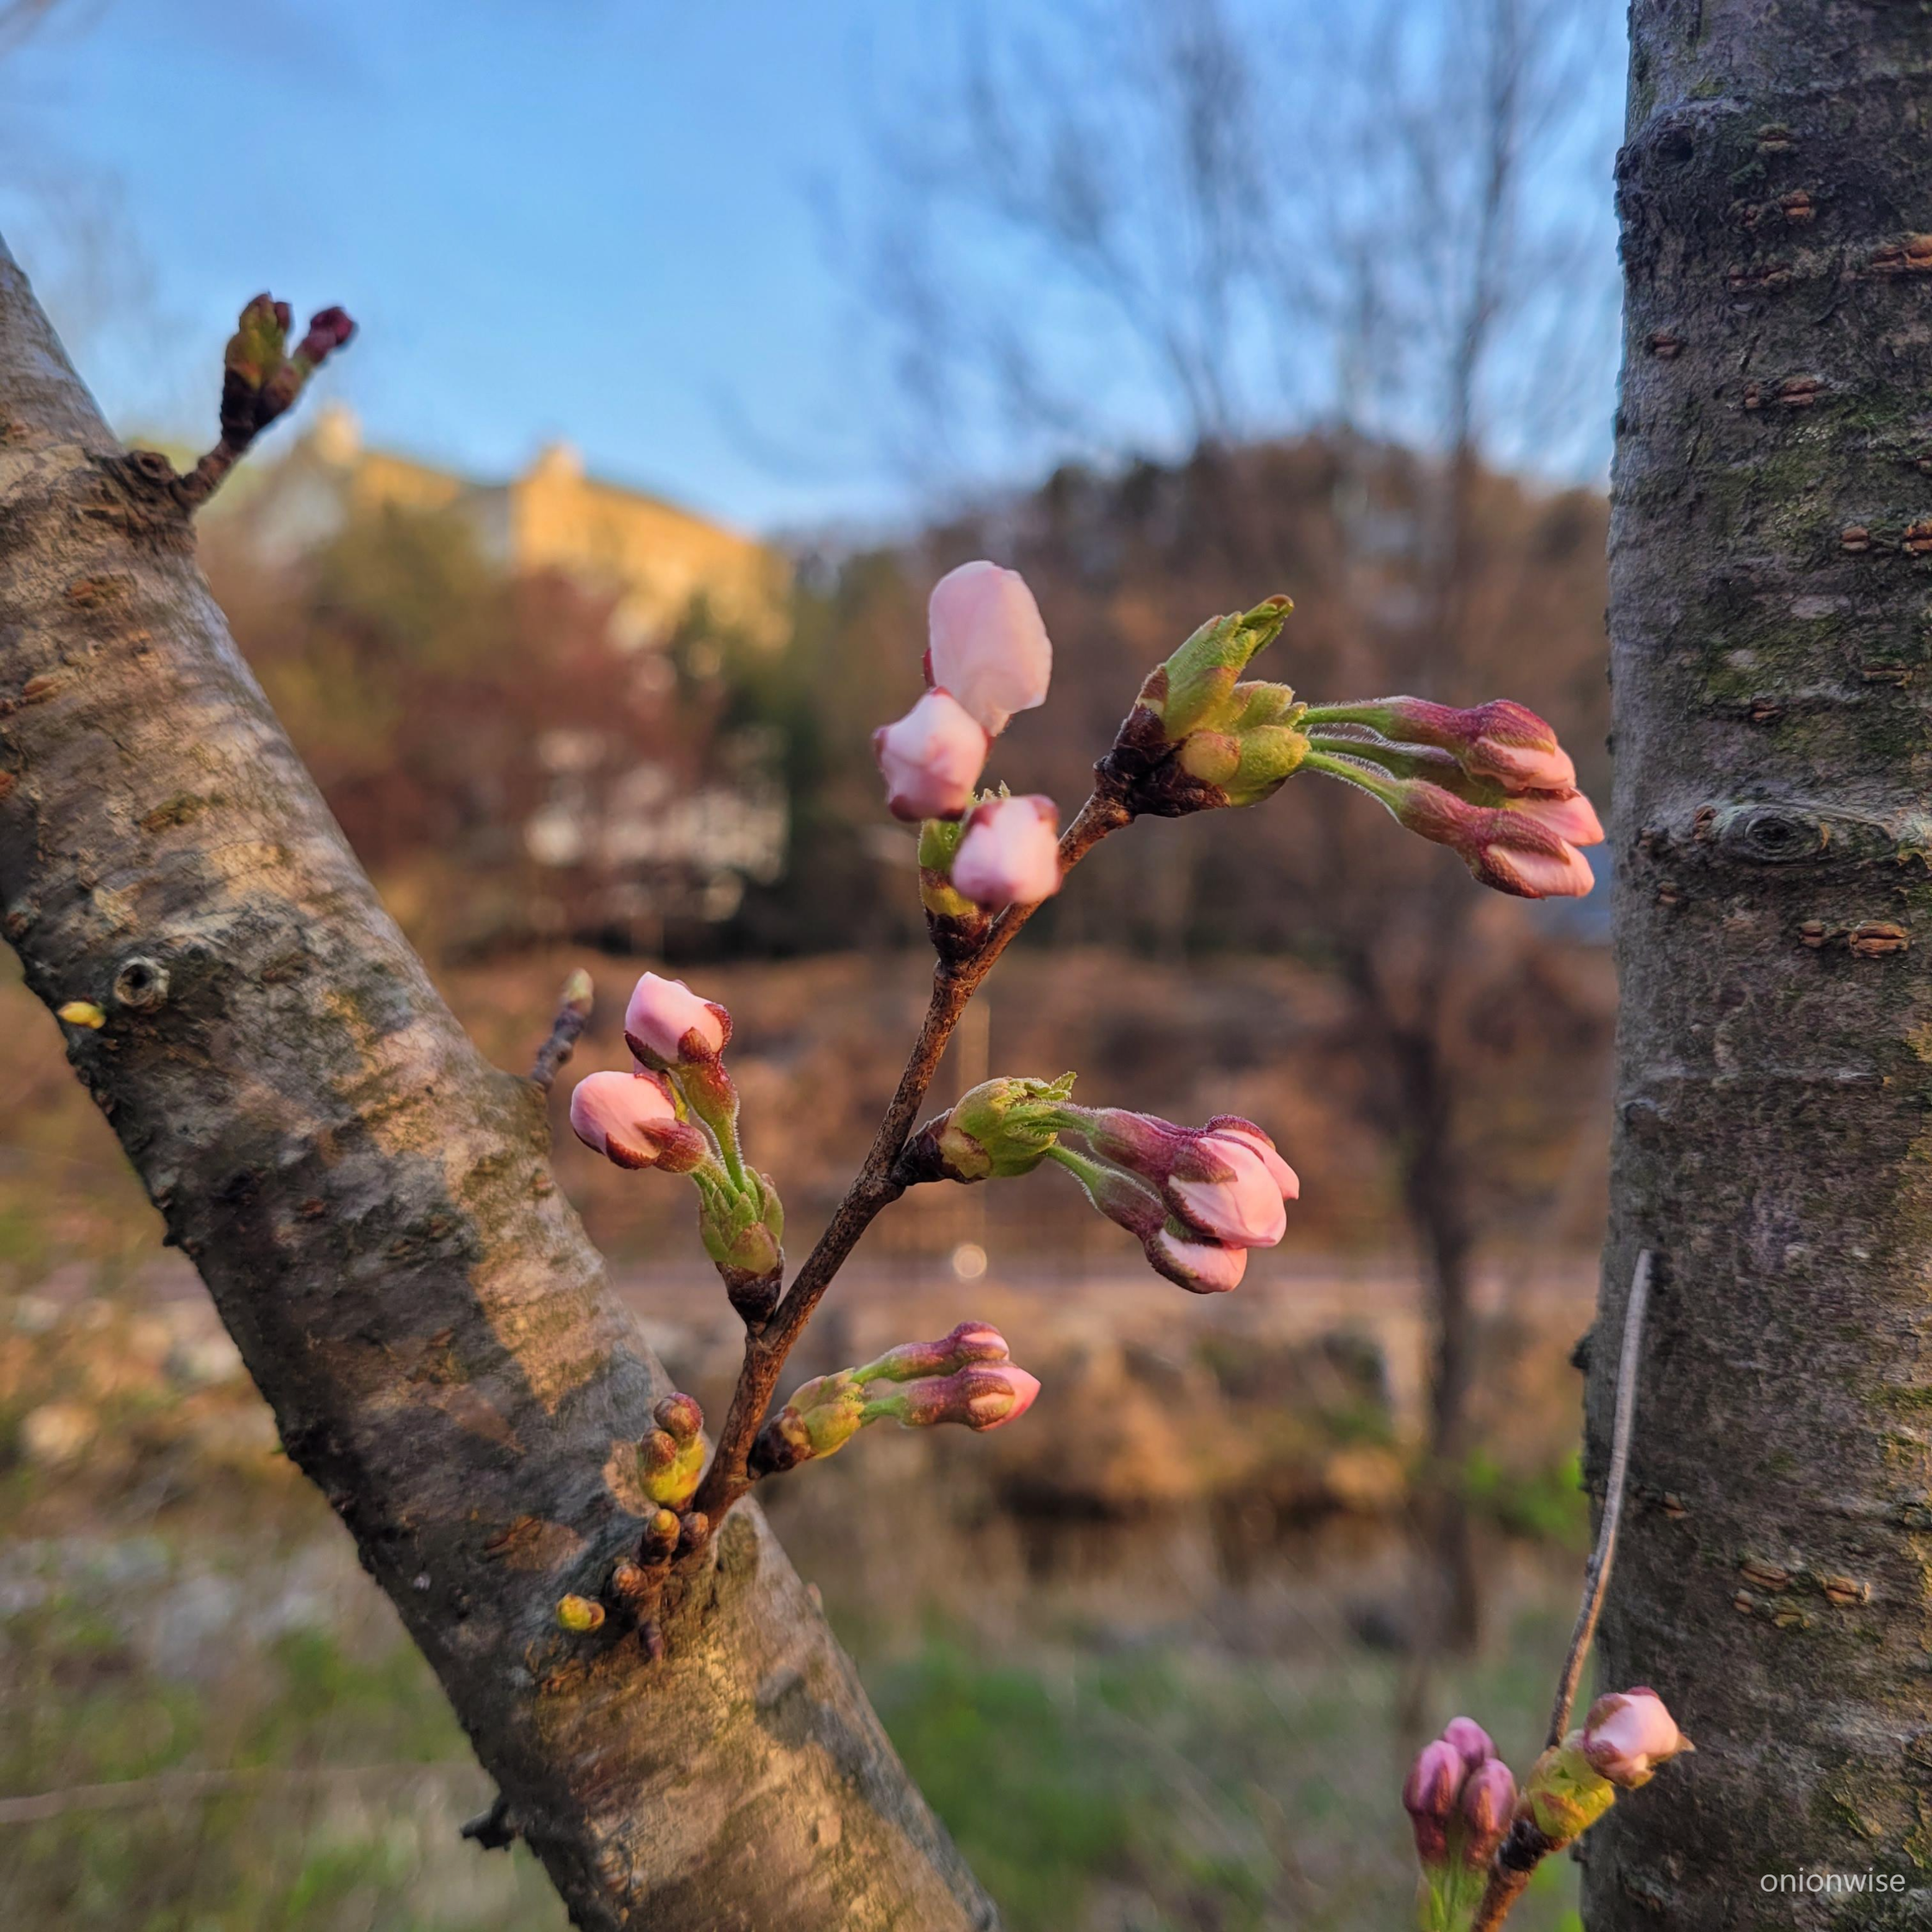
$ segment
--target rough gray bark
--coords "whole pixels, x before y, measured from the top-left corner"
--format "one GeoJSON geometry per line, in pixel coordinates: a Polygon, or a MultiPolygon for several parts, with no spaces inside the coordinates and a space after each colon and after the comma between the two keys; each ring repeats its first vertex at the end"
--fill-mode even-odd
{"type": "Polygon", "coordinates": [[[1640,1246],[1658,1252],[1630,1507],[1601,1654],[1605,1682],[1655,1684],[1699,1746],[1586,1839],[1592,1929],[1932,1923],[1932,17],[1922,7],[1855,0],[1637,0],[1627,142],[1619,166],[1628,308],[1610,550],[1621,1022],[1613,1219],[1589,1387],[1591,1467],[1603,1467],[1621,1306],[1640,1246]],[[1765,1890],[1765,1874],[1901,1874],[1906,1888],[1855,1896],[1765,1890]]]}
{"type": "Polygon", "coordinates": [[[94,1001],[106,1024],[68,1030],[70,1058],[109,1118],[177,1242],[197,1263],[295,1459],[325,1492],[442,1682],[483,1762],[581,1926],[685,1932],[991,1927],[996,1915],[900,1766],[844,1659],[752,1505],[741,1504],[720,1537],[717,1563],[666,1617],[667,1659],[653,1668],[634,1634],[566,1637],[552,1618],[562,1593],[595,1591],[640,1529],[616,1466],[666,1386],[549,1171],[546,1112],[535,1086],[488,1066],[465,1037],[376,899],[233,645],[195,564],[189,526],[155,469],[121,453],[0,245],[0,902],[31,986],[49,1005],[94,1001]]]}

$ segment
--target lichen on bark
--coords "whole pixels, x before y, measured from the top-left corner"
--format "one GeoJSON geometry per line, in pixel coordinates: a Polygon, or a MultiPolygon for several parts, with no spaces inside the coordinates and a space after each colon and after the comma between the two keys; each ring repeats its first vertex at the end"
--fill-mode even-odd
{"type": "Polygon", "coordinates": [[[597,1591],[641,1526],[605,1475],[615,1445],[642,1436],[667,1385],[549,1171],[546,1115],[537,1087],[483,1062],[380,905],[232,642],[196,566],[187,518],[159,471],[120,450],[0,245],[0,914],[33,988],[50,1006],[92,1002],[105,1024],[67,1029],[70,1060],[108,1117],[177,1243],[196,1261],[295,1461],[322,1488],[434,1669],[513,1816],[581,1925],[602,1929],[988,1928],[996,1914],[903,1771],[808,1595],[748,1502],[668,1620],[669,1656],[657,1667],[621,1628],[569,1638],[552,1617],[561,1595],[597,1591]]]}

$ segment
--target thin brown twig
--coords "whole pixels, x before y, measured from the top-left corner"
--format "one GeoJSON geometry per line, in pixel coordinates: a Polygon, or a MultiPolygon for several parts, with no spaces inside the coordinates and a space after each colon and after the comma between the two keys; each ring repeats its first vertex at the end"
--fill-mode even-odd
{"type": "Polygon", "coordinates": [[[561,993],[559,1006],[550,1033],[536,1054],[530,1078],[540,1091],[550,1091],[561,1068],[568,1061],[592,1013],[593,997],[592,981],[588,973],[580,969],[572,972],[561,993]]]}
{"type": "Polygon", "coordinates": [[[1559,1745],[1567,1730],[1583,1670],[1607,1592],[1615,1550],[1631,1450],[1643,1331],[1653,1265],[1652,1252],[1647,1249],[1639,1254],[1625,1310],[1614,1409],[1611,1455],[1599,1534],[1586,1570],[1583,1594],[1552,1710],[1546,1747],[1559,1745]]]}
{"type": "Polygon", "coordinates": [[[210,449],[203,454],[191,471],[177,477],[171,491],[180,506],[192,513],[213,496],[233,468],[246,453],[247,445],[235,446],[223,434],[210,449]]]}
{"type": "Polygon", "coordinates": [[[471,1759],[393,1763],[358,1766],[260,1766],[173,1771],[149,1777],[0,1798],[0,1826],[30,1825],[71,1814],[179,1803],[256,1790],[271,1792],[342,1785],[355,1788],[375,1782],[410,1782],[424,1777],[474,1774],[471,1759]]]}
{"type": "MultiPolygon", "coordinates": [[[[1613,1559],[1630,1456],[1643,1325],[1653,1267],[1653,1253],[1647,1249],[1639,1254],[1625,1309],[1613,1417],[1611,1456],[1599,1534],[1587,1567],[1578,1613],[1559,1679],[1546,1736],[1546,1749],[1558,1746],[1566,1734],[1583,1670],[1607,1590],[1613,1559]]],[[[1555,1848],[1531,1818],[1517,1818],[1497,1851],[1470,1932],[1496,1932],[1527,1887],[1538,1863],[1555,1848]]]]}
{"type": "MultiPolygon", "coordinates": [[[[777,1309],[760,1330],[747,1333],[744,1358],[714,1455],[693,1504],[715,1526],[752,1485],[745,1461],[768,1409],[786,1360],[828,1287],[874,1218],[906,1190],[893,1172],[954,1027],[969,1000],[1037,907],[1012,905],[996,917],[977,948],[963,958],[939,963],[925,1019],[863,1164],[777,1309]]],[[[1103,838],[1127,823],[1133,816],[1115,786],[1103,777],[1061,839],[1060,853],[1063,878],[1103,838]]]]}

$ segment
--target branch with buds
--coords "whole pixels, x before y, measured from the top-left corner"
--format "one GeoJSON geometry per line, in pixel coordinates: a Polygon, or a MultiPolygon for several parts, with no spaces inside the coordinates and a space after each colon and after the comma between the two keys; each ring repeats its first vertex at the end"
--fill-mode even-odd
{"type": "MultiPolygon", "coordinates": [[[[1026,922],[1097,843],[1137,818],[1260,805],[1304,769],[1341,780],[1380,799],[1403,825],[1455,850],[1481,883],[1522,897],[1588,891],[1592,876],[1577,849],[1602,834],[1548,725],[1506,700],[1463,711],[1405,697],[1311,708],[1285,685],[1245,679],[1250,659],[1279,635],[1292,606],[1280,595],[1204,624],[1148,677],[1095,772],[1094,789],[1064,832],[1053,799],[981,786],[988,758],[1013,714],[1046,702],[1053,648],[1033,595],[1018,573],[981,561],[952,570],[932,592],[923,696],[873,739],[890,812],[919,826],[918,887],[938,964],[925,1018],[861,1169],[787,1288],[779,1190],[744,1156],[737,1091],[726,1066],[732,1016],[679,982],[646,973],[630,996],[623,1030],[634,1064],[580,1081],[569,1112],[579,1139],[620,1166],[686,1176],[697,1192],[699,1233],[746,1328],[742,1365],[708,1464],[692,1403],[641,1449],[646,1490],[658,1507],[602,1607],[659,1643],[655,1613],[670,1574],[702,1558],[717,1524],[754,1483],[832,1454],[874,1421],[996,1428],[1023,1417],[1039,1390],[995,1330],[977,1322],[801,1385],[771,1414],[782,1368],[826,1291],[874,1218],[913,1185],[1012,1180],[1051,1164],[1072,1174],[1097,1211],[1133,1234],[1154,1271],[1193,1293],[1225,1292],[1242,1279],[1249,1250],[1279,1242],[1300,1182],[1268,1134],[1252,1121],[1219,1115],[1199,1128],[1072,1099],[1074,1077],[993,1078],[914,1129],[939,1060],[965,1006],[1026,922]]],[[[1484,1819],[1506,1815],[1495,1774],[1486,1774],[1484,1819]]],[[[559,1619],[586,1637],[604,1625],[574,1606],[559,1619]]]]}
{"type": "Polygon", "coordinates": [[[290,351],[287,342],[294,322],[292,307],[265,293],[252,299],[240,313],[237,330],[226,346],[217,440],[185,477],[176,477],[164,458],[153,452],[142,453],[145,462],[161,470],[178,503],[191,513],[206,502],[262,431],[291,408],[317,368],[352,337],[356,325],[344,310],[331,306],[312,315],[307,332],[290,351]]]}

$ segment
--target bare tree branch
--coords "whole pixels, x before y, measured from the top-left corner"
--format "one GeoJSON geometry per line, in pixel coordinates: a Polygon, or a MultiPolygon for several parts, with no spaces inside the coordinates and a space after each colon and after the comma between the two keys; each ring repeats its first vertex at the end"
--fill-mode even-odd
{"type": "Polygon", "coordinates": [[[70,1030],[69,1050],[180,1247],[197,1265],[294,1460],[324,1491],[439,1676],[478,1754],[580,1926],[596,1929],[989,1927],[996,1915],[902,1770],[845,1660],[751,1504],[733,1511],[709,1563],[665,1601],[661,1662],[632,1628],[571,1636],[554,1619],[562,1595],[598,1590],[641,1534],[640,1498],[624,1473],[667,1385],[550,1175],[539,1090],[481,1060],[379,903],[234,647],[195,565],[186,513],[162,476],[127,459],[100,419],[9,254],[0,247],[0,904],[30,987],[48,1004],[98,1006],[104,1024],[70,1030]]]}

